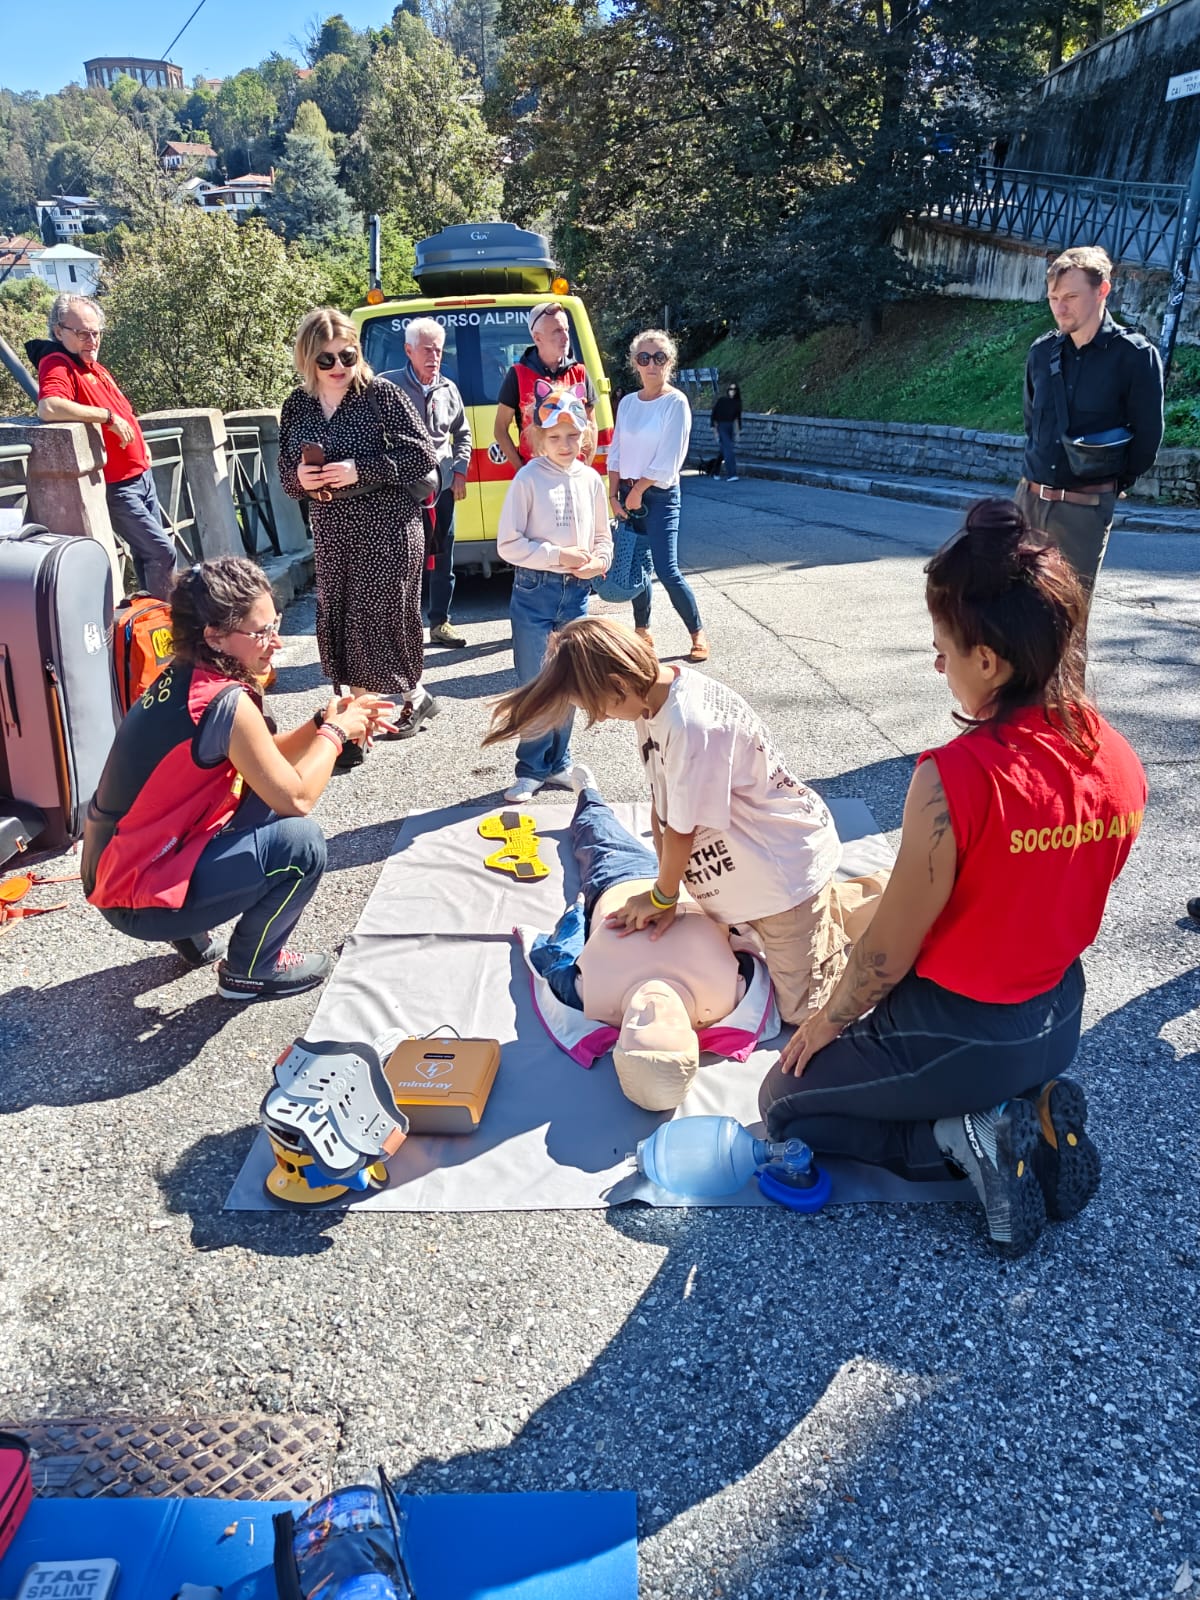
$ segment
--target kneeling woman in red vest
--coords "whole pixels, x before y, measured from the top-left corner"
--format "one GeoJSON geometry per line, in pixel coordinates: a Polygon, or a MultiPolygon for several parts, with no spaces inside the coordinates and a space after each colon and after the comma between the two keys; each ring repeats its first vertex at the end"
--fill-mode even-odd
{"type": "Polygon", "coordinates": [[[218,993],[234,1001],[283,997],[315,988],[329,971],[329,956],[288,951],[284,943],[318,886],[326,861],[325,839],[309,812],[324,789],[344,744],[384,728],[395,707],[373,695],[335,698],[299,729],[279,735],[264,715],[258,681],[279,647],[280,621],[267,577],[248,559],[228,557],[194,565],[177,575],[170,595],[174,657],[120,725],[89,813],[84,834],[82,876],[87,897],[113,926],[138,939],[169,941],[194,967],[218,961],[218,993]],[[227,953],[210,931],[236,918],[227,953]]]}
{"type": "Polygon", "coordinates": [[[1147,789],[1143,768],[1125,740],[1089,705],[1084,688],[1085,601],[1076,577],[1057,551],[1040,545],[1012,501],[988,500],[974,505],[963,528],[927,565],[926,601],[932,618],[935,664],[961,708],[959,738],[920,757],[907,795],[897,864],[876,912],[828,1002],[797,1031],[764,1084],[759,1097],[771,1139],[802,1138],[816,1151],[884,1166],[911,1180],[946,1179],[949,1168],[969,1176],[984,1206],[990,1237],[1006,1254],[1018,1255],[1033,1243],[1047,1216],[1062,1220],[1081,1211],[1099,1185],[1100,1159],[1085,1130],[1086,1102],[1081,1086],[1061,1076],[1077,1052],[1084,988],[1080,955],[1095,939],[1110,890],[1141,824],[1147,789]]]}

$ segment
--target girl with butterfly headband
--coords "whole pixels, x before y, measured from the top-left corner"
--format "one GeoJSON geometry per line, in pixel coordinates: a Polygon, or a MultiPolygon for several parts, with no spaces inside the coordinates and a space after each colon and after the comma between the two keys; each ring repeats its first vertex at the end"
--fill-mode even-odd
{"type": "MultiPolygon", "coordinates": [[[[606,573],[613,551],[604,481],[578,458],[590,428],[582,386],[566,386],[537,381],[526,431],[536,453],[515,475],[500,514],[497,554],[515,568],[510,606],[514,664],[519,685],[532,681],[539,674],[551,635],[569,621],[586,614],[592,579],[606,573]]],[[[586,780],[586,772],[573,766],[569,747],[573,715],[559,727],[521,740],[517,745],[515,782],[505,791],[505,800],[515,804],[527,803],[542,786],[571,788],[586,780]]]]}

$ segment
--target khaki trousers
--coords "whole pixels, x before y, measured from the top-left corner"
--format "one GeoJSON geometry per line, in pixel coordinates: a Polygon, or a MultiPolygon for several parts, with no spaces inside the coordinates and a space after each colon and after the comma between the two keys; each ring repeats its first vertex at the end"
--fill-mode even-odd
{"type": "Polygon", "coordinates": [[[852,946],[870,924],[891,872],[885,869],[866,877],[831,882],[812,900],[750,923],[763,949],[782,1021],[797,1026],[824,1004],[843,972],[852,946]]]}

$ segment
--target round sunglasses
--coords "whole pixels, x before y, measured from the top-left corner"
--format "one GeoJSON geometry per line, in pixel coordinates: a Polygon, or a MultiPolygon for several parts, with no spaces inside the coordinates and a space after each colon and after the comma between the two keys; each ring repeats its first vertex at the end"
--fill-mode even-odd
{"type": "Polygon", "coordinates": [[[344,349],[335,354],[330,352],[322,352],[315,356],[315,364],[320,370],[327,371],[332,370],[338,361],[344,368],[351,368],[358,364],[359,356],[358,349],[344,349]]]}
{"type": "Polygon", "coordinates": [[[668,364],[671,358],[667,352],[659,350],[654,352],[644,351],[637,352],[634,358],[637,365],[641,367],[647,367],[652,364],[657,367],[663,367],[668,364]]]}

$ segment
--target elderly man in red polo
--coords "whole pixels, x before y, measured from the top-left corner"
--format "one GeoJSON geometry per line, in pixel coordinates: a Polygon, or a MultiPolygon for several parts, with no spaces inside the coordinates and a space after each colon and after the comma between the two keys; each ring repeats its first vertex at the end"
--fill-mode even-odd
{"type": "Polygon", "coordinates": [[[48,317],[49,339],[28,341],[25,349],[37,366],[39,390],[38,416],[44,422],[87,422],[101,426],[105,450],[104,475],[109,512],[114,532],[129,546],[139,588],[166,600],[177,561],[173,539],[163,526],[147,446],[130,402],[97,357],[106,321],[102,310],[91,297],[61,293],[53,300],[48,317]]]}

